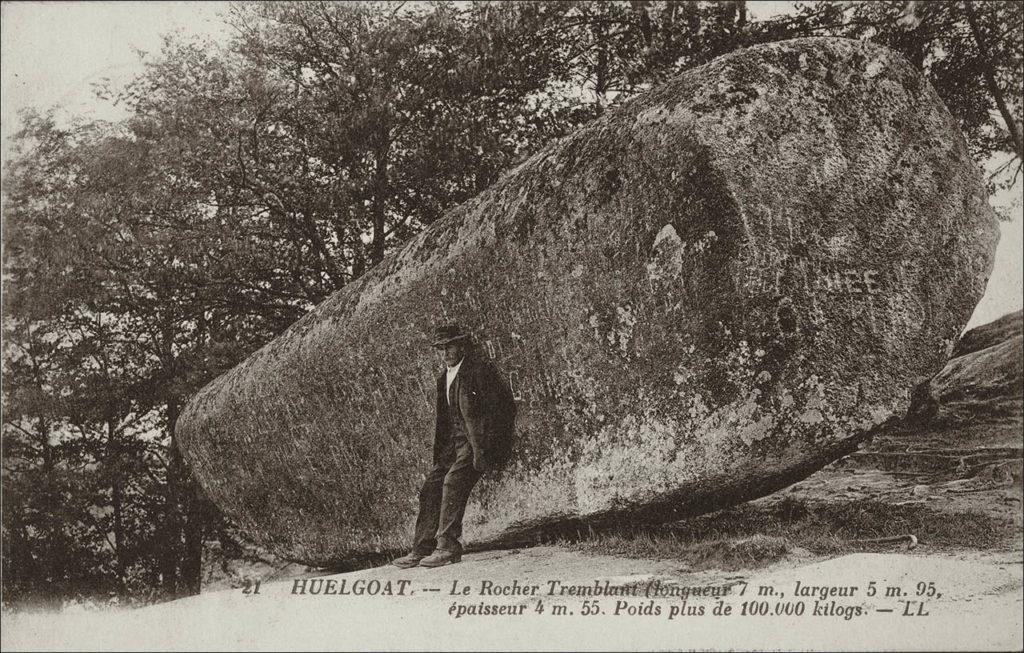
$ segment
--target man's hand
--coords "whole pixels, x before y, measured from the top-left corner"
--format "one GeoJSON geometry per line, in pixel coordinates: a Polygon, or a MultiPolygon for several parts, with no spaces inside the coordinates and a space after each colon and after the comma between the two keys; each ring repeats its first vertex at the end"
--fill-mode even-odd
{"type": "Polygon", "coordinates": [[[474,452],[474,458],[473,465],[475,470],[479,472],[485,472],[489,470],[490,466],[479,452],[474,452]]]}

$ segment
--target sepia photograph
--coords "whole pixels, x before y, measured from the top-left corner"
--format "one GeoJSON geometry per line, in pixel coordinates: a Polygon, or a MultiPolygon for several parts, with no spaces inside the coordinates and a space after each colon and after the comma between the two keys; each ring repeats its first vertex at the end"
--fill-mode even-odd
{"type": "Polygon", "coordinates": [[[2,338],[0,643],[4,651],[599,651],[1019,651],[1024,649],[1024,3],[1008,0],[95,1],[13,1],[0,3],[2,338]]]}

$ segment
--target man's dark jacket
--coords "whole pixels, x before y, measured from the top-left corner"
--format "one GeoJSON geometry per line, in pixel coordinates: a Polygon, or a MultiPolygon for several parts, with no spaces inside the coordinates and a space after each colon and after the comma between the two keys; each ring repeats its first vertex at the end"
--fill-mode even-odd
{"type": "MultiPolygon", "coordinates": [[[[467,353],[462,362],[451,389],[453,401],[457,396],[458,406],[465,425],[466,434],[476,457],[481,457],[487,469],[505,465],[510,456],[514,437],[515,404],[509,386],[493,364],[474,353],[467,353]]],[[[452,425],[449,415],[446,372],[442,372],[437,379],[437,396],[435,436],[433,450],[434,465],[440,465],[450,462],[452,425]]]]}

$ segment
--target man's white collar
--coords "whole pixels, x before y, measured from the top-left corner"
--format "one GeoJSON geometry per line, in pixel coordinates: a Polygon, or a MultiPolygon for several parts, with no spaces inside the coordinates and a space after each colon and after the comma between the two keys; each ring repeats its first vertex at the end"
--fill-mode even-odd
{"type": "Polygon", "coordinates": [[[451,387],[454,380],[464,359],[463,357],[454,367],[447,367],[446,376],[446,395],[450,395],[451,387]]]}
{"type": "Polygon", "coordinates": [[[464,360],[464,356],[456,365],[447,367],[447,371],[452,375],[456,374],[461,365],[464,360]]]}

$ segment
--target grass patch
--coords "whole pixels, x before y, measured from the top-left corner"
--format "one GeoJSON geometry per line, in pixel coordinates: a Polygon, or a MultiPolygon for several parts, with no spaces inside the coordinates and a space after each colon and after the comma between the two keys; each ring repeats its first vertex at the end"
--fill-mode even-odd
{"type": "Polygon", "coordinates": [[[974,549],[1010,548],[1015,530],[1010,523],[978,513],[943,513],[921,506],[896,506],[882,502],[858,501],[838,504],[811,502],[786,497],[778,502],[754,505],[747,504],[707,515],[660,526],[625,526],[598,530],[592,529],[559,539],[557,543],[572,550],[590,553],[685,561],[694,570],[717,568],[726,570],[747,569],[769,565],[801,549],[820,556],[860,551],[894,550],[899,544],[866,543],[857,541],[912,534],[929,550],[961,548],[974,549]]]}

